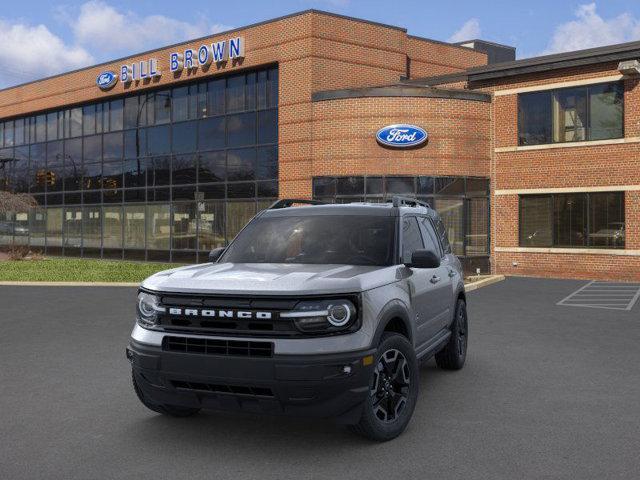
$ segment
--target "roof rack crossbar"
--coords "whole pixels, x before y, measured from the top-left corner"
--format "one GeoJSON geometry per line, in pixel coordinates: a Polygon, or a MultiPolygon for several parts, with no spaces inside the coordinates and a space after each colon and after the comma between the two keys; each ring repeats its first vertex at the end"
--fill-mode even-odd
{"type": "Polygon", "coordinates": [[[326,205],[326,203],[321,201],[316,200],[302,199],[281,199],[274,202],[268,209],[277,209],[286,208],[290,207],[295,204],[321,205],[326,205]]]}
{"type": "Polygon", "coordinates": [[[413,207],[422,206],[428,208],[431,206],[426,202],[421,201],[414,198],[401,196],[392,196],[392,203],[393,207],[410,206],[415,206],[413,207]]]}

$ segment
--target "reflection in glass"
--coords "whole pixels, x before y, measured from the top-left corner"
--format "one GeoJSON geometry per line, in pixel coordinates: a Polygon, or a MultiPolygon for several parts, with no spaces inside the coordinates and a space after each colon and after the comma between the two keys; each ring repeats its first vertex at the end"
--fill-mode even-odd
{"type": "Polygon", "coordinates": [[[126,205],[124,208],[124,248],[131,249],[145,249],[145,205],[126,205]]]}
{"type": "Polygon", "coordinates": [[[225,204],[221,201],[209,201],[207,202],[202,202],[202,210],[199,209],[198,224],[198,250],[208,252],[215,248],[220,247],[225,245],[224,220],[225,204]]]}
{"type": "Polygon", "coordinates": [[[175,203],[173,207],[173,235],[172,237],[173,249],[188,250],[196,250],[196,205],[192,202],[188,203],[175,203]]]}
{"type": "Polygon", "coordinates": [[[108,206],[103,208],[103,214],[104,218],[103,225],[103,248],[118,249],[122,248],[122,230],[123,226],[122,217],[122,207],[118,206],[108,206]]]}
{"type": "Polygon", "coordinates": [[[146,227],[147,233],[147,249],[168,250],[170,246],[170,208],[169,204],[156,204],[154,205],[147,205],[147,223],[146,227]]]}
{"type": "Polygon", "coordinates": [[[101,206],[94,206],[90,207],[84,207],[82,218],[83,223],[82,227],[83,243],[83,248],[101,248],[102,227],[101,210],[101,206]]]}

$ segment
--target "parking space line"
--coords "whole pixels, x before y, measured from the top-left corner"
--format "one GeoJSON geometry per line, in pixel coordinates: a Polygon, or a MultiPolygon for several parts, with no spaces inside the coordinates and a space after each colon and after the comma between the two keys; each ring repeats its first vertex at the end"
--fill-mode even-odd
{"type": "Polygon", "coordinates": [[[587,283],[566,297],[559,301],[556,305],[561,306],[566,306],[592,308],[598,308],[630,311],[640,299],[640,284],[618,283],[610,283],[598,281],[592,281],[587,283]]]}

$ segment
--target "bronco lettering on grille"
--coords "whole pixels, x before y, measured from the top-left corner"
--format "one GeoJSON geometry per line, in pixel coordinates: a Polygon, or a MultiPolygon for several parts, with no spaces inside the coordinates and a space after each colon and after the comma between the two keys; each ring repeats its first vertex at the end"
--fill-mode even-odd
{"type": "Polygon", "coordinates": [[[223,310],[207,309],[203,309],[201,310],[189,308],[185,309],[181,308],[171,307],[168,314],[172,315],[195,316],[208,317],[238,319],[253,319],[268,320],[272,319],[272,312],[256,311],[223,310]]]}

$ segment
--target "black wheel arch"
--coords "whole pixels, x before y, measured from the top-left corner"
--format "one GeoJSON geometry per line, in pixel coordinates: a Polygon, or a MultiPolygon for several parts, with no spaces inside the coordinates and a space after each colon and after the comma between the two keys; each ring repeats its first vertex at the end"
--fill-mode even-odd
{"type": "Polygon", "coordinates": [[[397,300],[393,300],[384,307],[379,315],[376,329],[372,343],[372,347],[376,347],[380,342],[384,333],[389,332],[398,333],[406,337],[411,344],[413,344],[414,333],[414,328],[410,318],[409,312],[405,304],[397,300]]]}

